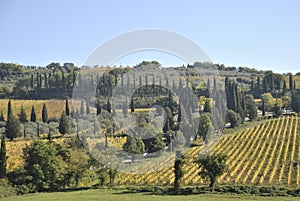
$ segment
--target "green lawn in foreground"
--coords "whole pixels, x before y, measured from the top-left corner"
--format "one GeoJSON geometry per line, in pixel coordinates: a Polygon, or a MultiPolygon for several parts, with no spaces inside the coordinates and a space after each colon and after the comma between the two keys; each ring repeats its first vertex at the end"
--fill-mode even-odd
{"type": "Polygon", "coordinates": [[[127,194],[119,194],[123,191],[107,190],[84,190],[80,191],[69,192],[47,193],[40,193],[20,196],[16,196],[4,198],[0,199],[2,201],[57,201],[91,201],[95,200],[100,201],[230,201],[234,200],[241,201],[268,201],[266,200],[275,201],[299,201],[299,197],[264,197],[248,195],[231,195],[209,194],[194,195],[184,196],[177,196],[153,195],[145,193],[127,194]]]}

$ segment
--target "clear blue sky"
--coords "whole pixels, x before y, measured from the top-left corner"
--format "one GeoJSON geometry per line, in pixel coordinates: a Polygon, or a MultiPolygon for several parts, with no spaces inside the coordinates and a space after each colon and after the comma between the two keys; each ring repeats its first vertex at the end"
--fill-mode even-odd
{"type": "MultiPolygon", "coordinates": [[[[95,48],[114,36],[133,30],[147,28],[162,28],[182,34],[196,42],[209,56],[214,63],[223,63],[227,66],[247,66],[262,69],[271,69],[277,72],[300,72],[300,11],[300,0],[265,0],[191,0],[187,1],[163,0],[126,0],[78,1],[56,0],[0,0],[0,61],[18,63],[28,65],[45,65],[53,61],[62,63],[70,61],[78,65],[82,65],[87,57],[95,48]]],[[[130,60],[117,63],[124,65],[130,60]]],[[[156,58],[150,54],[147,59],[156,58]]],[[[164,60],[162,64],[169,65],[164,60]]]]}

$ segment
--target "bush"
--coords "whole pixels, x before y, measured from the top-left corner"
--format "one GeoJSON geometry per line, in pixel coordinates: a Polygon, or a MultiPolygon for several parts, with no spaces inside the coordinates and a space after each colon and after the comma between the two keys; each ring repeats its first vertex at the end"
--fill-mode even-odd
{"type": "Polygon", "coordinates": [[[16,189],[12,187],[9,183],[7,179],[0,179],[0,198],[16,195],[17,195],[17,193],[16,189]]]}

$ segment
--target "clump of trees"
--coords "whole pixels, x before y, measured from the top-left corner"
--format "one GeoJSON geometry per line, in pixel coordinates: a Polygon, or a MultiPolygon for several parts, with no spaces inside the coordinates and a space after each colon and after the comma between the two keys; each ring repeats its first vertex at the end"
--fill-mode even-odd
{"type": "Polygon", "coordinates": [[[217,182],[217,178],[222,175],[226,171],[227,167],[226,163],[227,159],[227,156],[223,154],[216,154],[218,155],[213,155],[201,156],[200,154],[200,158],[195,162],[198,163],[200,169],[201,169],[198,174],[203,178],[209,180],[209,186],[212,192],[213,191],[217,182]]]}

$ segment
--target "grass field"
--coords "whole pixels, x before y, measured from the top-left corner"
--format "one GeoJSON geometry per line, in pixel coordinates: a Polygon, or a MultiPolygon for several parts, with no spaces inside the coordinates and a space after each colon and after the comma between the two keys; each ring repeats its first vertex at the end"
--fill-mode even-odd
{"type": "Polygon", "coordinates": [[[233,200],[244,201],[294,201],[299,200],[299,197],[264,197],[248,195],[232,195],[228,194],[224,195],[218,194],[206,194],[183,196],[155,195],[145,193],[125,194],[119,191],[113,190],[86,190],[84,191],[65,192],[53,193],[42,193],[32,194],[20,196],[14,196],[0,199],[2,201],[16,201],[14,200],[23,201],[41,201],[39,200],[48,201],[90,201],[97,200],[106,201],[120,201],[118,200],[127,201],[231,201],[233,200]]]}

